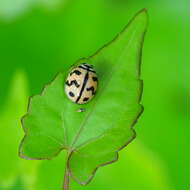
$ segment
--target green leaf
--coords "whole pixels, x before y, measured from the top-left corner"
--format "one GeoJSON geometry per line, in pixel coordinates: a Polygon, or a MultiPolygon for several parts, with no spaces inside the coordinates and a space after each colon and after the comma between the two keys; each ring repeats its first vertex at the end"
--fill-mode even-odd
{"type": "Polygon", "coordinates": [[[79,60],[76,65],[86,62],[93,64],[98,75],[99,79],[99,85],[97,95],[87,104],[82,106],[72,103],[66,96],[64,92],[64,82],[69,71],[69,69],[57,75],[55,79],[48,85],[44,89],[41,95],[37,95],[31,98],[27,114],[23,117],[22,122],[25,133],[25,136],[20,147],[20,156],[29,159],[50,159],[57,155],[62,149],[66,149],[68,154],[67,165],[72,177],[80,184],[87,184],[92,178],[97,168],[104,165],[112,162],[118,160],[118,151],[124,147],[135,138],[135,133],[132,127],[135,123],[142,112],[143,108],[139,103],[142,91],[142,82],[140,79],[140,70],[141,54],[144,36],[147,26],[147,11],[144,9],[133,18],[125,29],[111,42],[105,46],[92,56],[86,59],[79,60]],[[80,113],[76,111],[81,107],[85,108],[85,112],[80,113]]]}
{"type": "MultiPolygon", "coordinates": [[[[86,186],[82,186],[78,184],[72,180],[70,186],[70,190],[94,190],[105,189],[114,190],[116,189],[151,190],[173,190],[173,188],[167,165],[165,161],[161,159],[160,155],[145,145],[145,144],[137,139],[125,149],[121,150],[119,156],[119,160],[115,163],[106,167],[101,168],[96,175],[94,179],[90,184],[86,186]],[[114,183],[109,183],[114,180],[114,183]]],[[[63,159],[65,159],[65,152],[61,152],[59,156],[51,160],[43,161],[38,170],[37,180],[37,184],[34,190],[44,190],[61,189],[63,176],[64,166],[63,159]],[[47,183],[47,181],[51,181],[51,183],[47,183]],[[48,175],[53,173],[55,175],[48,175]]]]}
{"type": "MultiPolygon", "coordinates": [[[[173,188],[167,165],[160,157],[159,154],[155,153],[155,150],[153,151],[147,147],[138,140],[136,138],[135,142],[131,143],[127,149],[120,150],[119,158],[118,162],[112,165],[102,168],[97,174],[95,178],[89,185],[84,187],[79,185],[74,182],[71,183],[70,189],[75,190],[88,190],[103,189],[103,187],[107,187],[105,189],[113,190],[118,189],[122,189],[145,190],[152,190],[150,189],[159,190],[173,190],[173,188]],[[114,178],[114,183],[113,181],[114,178]]],[[[48,188],[44,186],[44,190],[47,190],[48,188]]],[[[56,188],[59,189],[59,187],[56,188]]]]}
{"type": "Polygon", "coordinates": [[[5,106],[2,110],[3,110],[0,115],[0,122],[1,120],[0,127],[1,136],[0,141],[0,147],[7,147],[1,149],[0,175],[0,188],[7,187],[11,186],[18,174],[19,168],[19,160],[20,160],[18,156],[17,151],[18,144],[22,135],[22,131],[19,126],[20,122],[20,118],[26,111],[27,95],[25,75],[21,72],[17,72],[15,76],[14,77],[8,97],[5,106]]]}
{"type": "Polygon", "coordinates": [[[22,176],[23,184],[25,185],[25,189],[29,189],[29,184],[33,183],[33,179],[32,181],[31,177],[28,183],[28,178],[30,177],[32,172],[36,169],[36,165],[33,160],[33,162],[28,162],[19,158],[18,154],[18,150],[19,142],[23,135],[22,131],[20,127],[20,117],[26,112],[27,104],[28,91],[27,86],[27,82],[25,74],[21,71],[17,71],[14,75],[9,94],[7,98],[7,102],[5,103],[5,107],[1,110],[3,110],[0,115],[0,131],[1,135],[0,142],[1,152],[0,161],[1,159],[0,166],[0,189],[5,188],[10,189],[15,182],[19,176],[22,176]],[[26,172],[27,169],[27,174],[26,172]]]}

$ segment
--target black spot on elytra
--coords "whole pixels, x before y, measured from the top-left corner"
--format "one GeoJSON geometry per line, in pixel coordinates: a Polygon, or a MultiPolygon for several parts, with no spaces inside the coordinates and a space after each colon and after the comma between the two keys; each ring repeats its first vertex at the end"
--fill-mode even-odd
{"type": "Polygon", "coordinates": [[[98,78],[97,77],[92,77],[93,81],[96,81],[94,82],[98,81],[98,78]]]}
{"type": "Polygon", "coordinates": [[[96,94],[95,93],[95,90],[93,86],[92,87],[85,89],[88,91],[92,91],[92,95],[96,94]]]}
{"type": "Polygon", "coordinates": [[[85,102],[89,100],[90,99],[86,97],[82,99],[84,100],[83,101],[85,102]]]}
{"type": "Polygon", "coordinates": [[[70,76],[74,74],[79,75],[81,75],[81,72],[79,70],[75,70],[71,72],[70,75],[70,76]]]}
{"type": "Polygon", "coordinates": [[[68,79],[65,84],[69,86],[75,85],[77,88],[80,86],[77,82],[76,80],[73,80],[69,83],[68,79]]]}
{"type": "Polygon", "coordinates": [[[75,96],[73,92],[70,91],[69,94],[72,98],[73,97],[75,96]]]}

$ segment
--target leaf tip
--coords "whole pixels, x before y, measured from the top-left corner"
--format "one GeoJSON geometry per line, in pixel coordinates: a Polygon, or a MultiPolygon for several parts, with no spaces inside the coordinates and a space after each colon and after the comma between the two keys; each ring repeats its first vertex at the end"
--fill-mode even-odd
{"type": "Polygon", "coordinates": [[[148,9],[146,8],[141,9],[138,13],[137,11],[137,14],[134,16],[137,17],[139,16],[145,19],[146,20],[148,20],[148,9]]]}

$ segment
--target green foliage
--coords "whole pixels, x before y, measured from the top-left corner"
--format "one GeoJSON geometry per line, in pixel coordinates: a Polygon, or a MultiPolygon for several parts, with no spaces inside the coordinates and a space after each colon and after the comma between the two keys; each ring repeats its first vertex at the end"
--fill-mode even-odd
{"type": "Polygon", "coordinates": [[[33,183],[31,178],[28,182],[28,178],[32,175],[36,167],[36,163],[32,162],[22,161],[18,156],[18,150],[19,142],[23,134],[22,130],[20,127],[20,117],[26,112],[28,92],[25,76],[23,72],[17,72],[13,79],[13,83],[11,87],[9,95],[7,99],[7,103],[5,104],[5,108],[0,117],[1,124],[0,125],[1,136],[0,141],[1,152],[0,173],[0,188],[8,188],[12,186],[20,175],[22,174],[23,184],[25,185],[25,189],[28,189],[31,183],[33,183]]]}
{"type": "Polygon", "coordinates": [[[87,62],[94,65],[99,77],[99,88],[96,96],[91,102],[83,106],[87,110],[82,113],[75,112],[82,106],[73,103],[68,100],[64,92],[64,82],[67,75],[66,69],[63,73],[58,74],[54,80],[43,90],[42,94],[31,98],[28,112],[22,120],[23,126],[26,134],[21,144],[20,151],[20,156],[24,158],[35,159],[50,159],[58,154],[62,149],[66,149],[68,154],[67,159],[67,165],[72,176],[78,183],[85,184],[90,181],[98,167],[117,160],[119,150],[125,146],[135,137],[135,133],[132,128],[142,111],[142,107],[139,103],[142,91],[142,82],[139,77],[140,73],[140,66],[142,45],[147,25],[147,15],[146,10],[142,10],[133,18],[129,24],[112,42],[105,46],[94,55],[86,59],[79,60],[76,65],[83,62],[87,62]]]}
{"type": "Polygon", "coordinates": [[[21,15],[22,14],[28,11],[32,7],[44,7],[50,9],[54,9],[59,5],[64,3],[68,0],[61,1],[63,0],[37,0],[39,1],[33,0],[16,0],[18,1],[12,0],[1,0],[0,3],[0,18],[2,18],[6,20],[9,20],[21,15]]]}
{"type": "MultiPolygon", "coordinates": [[[[64,161],[66,158],[66,152],[61,152],[57,157],[51,160],[45,160],[42,162],[41,163],[38,169],[38,171],[36,177],[35,190],[50,190],[55,189],[59,190],[62,189],[63,183],[64,169],[65,165],[64,161]],[[46,182],[49,181],[49,183],[46,182]]],[[[70,188],[73,190],[74,190],[74,188],[70,188]]]]}

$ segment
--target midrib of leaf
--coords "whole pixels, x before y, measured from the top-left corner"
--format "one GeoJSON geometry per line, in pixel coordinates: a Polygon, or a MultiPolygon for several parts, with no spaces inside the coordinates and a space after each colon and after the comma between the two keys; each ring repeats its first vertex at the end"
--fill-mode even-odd
{"type": "Polygon", "coordinates": [[[64,119],[64,116],[62,115],[64,115],[62,111],[61,115],[62,125],[61,127],[63,128],[64,132],[65,143],[65,147],[69,147],[68,144],[67,130],[66,123],[64,119]]]}
{"type": "MultiPolygon", "coordinates": [[[[112,74],[115,68],[119,69],[119,67],[117,63],[122,59],[122,57],[131,44],[132,40],[133,41],[135,34],[137,30],[137,28],[136,28],[131,35],[131,37],[128,43],[124,49],[123,50],[119,57],[115,63],[113,67],[109,73],[107,79],[106,83],[105,83],[104,87],[101,92],[100,91],[96,101],[94,101],[93,106],[92,104],[91,109],[88,114],[84,119],[82,122],[81,126],[80,126],[78,131],[73,141],[73,142],[70,147],[70,151],[72,151],[76,149],[81,146],[80,144],[78,147],[74,147],[74,146],[77,142],[77,141],[85,126],[85,124],[91,116],[94,110],[94,108],[97,104],[101,96],[104,91],[106,86],[108,85],[111,80],[110,80],[113,76],[115,74],[112,74]]],[[[109,44],[116,41],[118,36],[118,39],[122,33],[126,31],[128,27],[128,25],[120,34],[120,35],[116,36],[116,38],[105,46],[104,47],[104,48],[99,50],[97,53],[90,57],[88,58],[94,58],[94,57],[99,55],[97,54],[104,50],[109,44]]],[[[94,140],[98,139],[100,137],[105,134],[105,133],[107,130],[100,135],[92,139],[94,140]]],[[[93,140],[91,139],[82,144],[87,144],[93,140]]]]}

